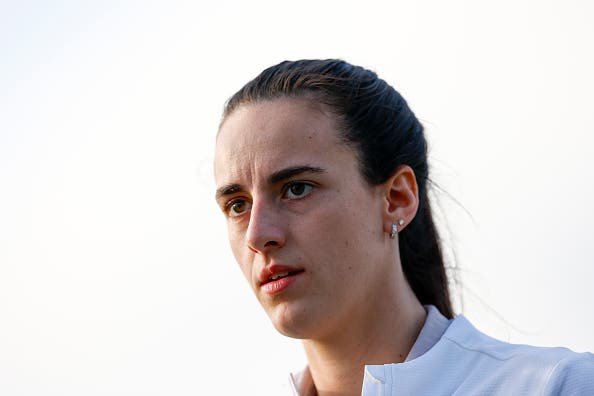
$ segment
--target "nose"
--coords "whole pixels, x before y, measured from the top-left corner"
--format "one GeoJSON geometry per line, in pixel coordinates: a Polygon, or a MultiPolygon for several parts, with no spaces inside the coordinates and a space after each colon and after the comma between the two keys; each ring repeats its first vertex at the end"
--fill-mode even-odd
{"type": "Polygon", "coordinates": [[[282,247],[285,243],[285,232],[283,226],[281,217],[273,207],[272,205],[261,202],[254,202],[250,211],[249,223],[246,234],[246,240],[249,248],[258,253],[266,253],[274,249],[282,247]]]}

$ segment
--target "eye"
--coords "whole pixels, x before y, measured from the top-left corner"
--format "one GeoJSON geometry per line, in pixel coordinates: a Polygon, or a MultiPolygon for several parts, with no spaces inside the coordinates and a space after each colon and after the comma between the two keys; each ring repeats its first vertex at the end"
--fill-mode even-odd
{"type": "Polygon", "coordinates": [[[304,197],[311,193],[313,187],[311,184],[303,182],[291,182],[287,187],[285,191],[284,196],[289,199],[299,199],[304,197]]]}
{"type": "Polygon", "coordinates": [[[239,200],[234,200],[228,203],[226,206],[228,214],[231,217],[235,217],[240,215],[244,213],[251,208],[251,203],[247,201],[242,199],[237,199],[239,200]]]}

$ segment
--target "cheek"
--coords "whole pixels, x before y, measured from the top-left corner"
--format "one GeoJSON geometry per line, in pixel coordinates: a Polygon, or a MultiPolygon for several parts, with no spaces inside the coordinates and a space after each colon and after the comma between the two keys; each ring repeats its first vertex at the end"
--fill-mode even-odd
{"type": "Polygon", "coordinates": [[[231,249],[236,261],[239,265],[245,277],[250,281],[251,275],[251,261],[252,253],[247,247],[244,241],[244,237],[243,233],[238,231],[236,227],[230,225],[228,228],[229,242],[231,249]]]}
{"type": "Polygon", "coordinates": [[[319,240],[313,240],[319,254],[323,254],[327,260],[333,260],[337,262],[334,269],[344,274],[361,271],[360,266],[366,264],[372,257],[374,252],[379,252],[384,242],[382,215],[377,208],[374,201],[370,200],[368,196],[361,195],[354,202],[363,204],[353,204],[353,200],[333,200],[334,210],[328,210],[316,216],[319,240]]]}

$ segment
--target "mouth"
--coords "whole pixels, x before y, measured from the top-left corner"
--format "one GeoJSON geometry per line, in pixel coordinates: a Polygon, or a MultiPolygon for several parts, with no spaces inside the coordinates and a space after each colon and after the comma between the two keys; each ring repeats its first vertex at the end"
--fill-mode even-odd
{"type": "Polygon", "coordinates": [[[287,271],[274,273],[269,276],[265,281],[261,283],[260,287],[266,294],[273,295],[277,294],[283,291],[287,288],[296,280],[297,280],[304,271],[305,270],[297,270],[293,271],[287,271]]]}
{"type": "Polygon", "coordinates": [[[288,271],[277,273],[270,275],[267,281],[263,282],[263,284],[265,284],[273,281],[300,273],[305,272],[302,270],[298,270],[294,271],[288,271]]]}

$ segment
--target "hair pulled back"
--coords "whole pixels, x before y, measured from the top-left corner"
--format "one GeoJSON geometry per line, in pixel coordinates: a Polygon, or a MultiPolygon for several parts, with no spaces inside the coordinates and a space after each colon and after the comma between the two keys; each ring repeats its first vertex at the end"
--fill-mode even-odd
{"type": "Polygon", "coordinates": [[[399,233],[398,238],[403,271],[413,291],[421,303],[435,305],[444,316],[452,319],[453,311],[449,295],[448,284],[438,233],[433,220],[427,189],[429,171],[427,159],[427,145],[422,126],[400,94],[372,71],[335,59],[286,61],[265,70],[242,88],[228,100],[224,109],[223,120],[239,106],[243,104],[285,97],[309,97],[326,105],[336,116],[340,128],[341,138],[348,144],[353,146],[358,153],[360,169],[365,179],[372,185],[378,185],[388,180],[401,165],[409,165],[413,170],[418,184],[419,204],[416,216],[406,228],[399,233]]]}

